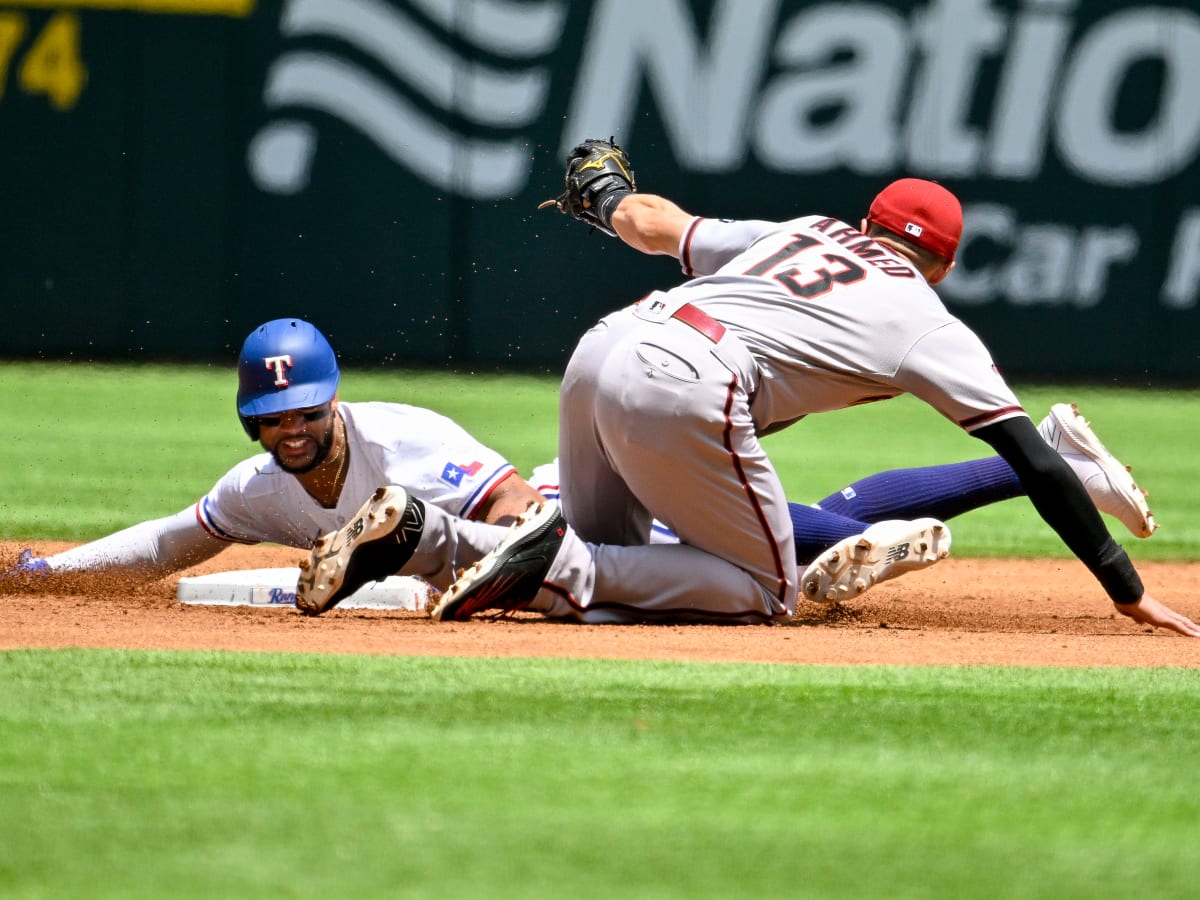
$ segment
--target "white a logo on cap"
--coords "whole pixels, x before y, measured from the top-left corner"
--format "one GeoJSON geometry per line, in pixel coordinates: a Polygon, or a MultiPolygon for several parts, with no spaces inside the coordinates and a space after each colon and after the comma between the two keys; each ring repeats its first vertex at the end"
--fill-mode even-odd
{"type": "Polygon", "coordinates": [[[910,222],[905,224],[905,232],[915,237],[920,237],[923,232],[923,228],[915,223],[910,222]]]}
{"type": "Polygon", "coordinates": [[[293,360],[291,355],[282,355],[278,356],[266,357],[264,361],[266,369],[275,371],[275,386],[280,387],[285,387],[289,385],[288,374],[288,369],[293,366],[293,360]]]}

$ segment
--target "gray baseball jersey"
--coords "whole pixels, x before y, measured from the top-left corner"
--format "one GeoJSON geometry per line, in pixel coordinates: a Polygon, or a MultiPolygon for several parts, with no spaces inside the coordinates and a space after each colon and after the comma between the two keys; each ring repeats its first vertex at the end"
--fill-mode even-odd
{"type": "Polygon", "coordinates": [[[671,302],[690,302],[727,326],[752,352],[761,376],[752,408],[760,432],[804,415],[912,393],[969,431],[1023,413],[1016,397],[996,370],[988,350],[971,330],[947,311],[933,290],[908,261],[840,220],[809,215],[783,223],[695,219],[680,246],[681,265],[694,279],[666,293],[671,302]]]}

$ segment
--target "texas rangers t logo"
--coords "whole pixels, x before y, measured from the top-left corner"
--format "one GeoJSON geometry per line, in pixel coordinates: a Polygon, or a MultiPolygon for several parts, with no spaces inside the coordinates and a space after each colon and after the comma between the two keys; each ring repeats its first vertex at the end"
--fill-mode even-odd
{"type": "Polygon", "coordinates": [[[289,386],[288,371],[294,364],[291,355],[269,356],[264,359],[265,368],[269,370],[274,370],[275,375],[275,379],[274,383],[276,387],[285,387],[289,386]]]}

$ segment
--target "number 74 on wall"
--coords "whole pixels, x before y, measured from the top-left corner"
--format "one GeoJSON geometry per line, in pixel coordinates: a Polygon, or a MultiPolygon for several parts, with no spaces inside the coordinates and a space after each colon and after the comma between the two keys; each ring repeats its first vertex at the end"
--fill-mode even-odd
{"type": "Polygon", "coordinates": [[[44,94],[55,109],[63,111],[73,108],[87,80],[87,72],[80,54],[81,38],[80,18],[77,13],[61,11],[55,13],[36,34],[23,52],[19,52],[30,28],[28,17],[21,12],[0,12],[0,100],[4,96],[10,71],[15,75],[16,81],[22,91],[31,94],[44,94]]]}

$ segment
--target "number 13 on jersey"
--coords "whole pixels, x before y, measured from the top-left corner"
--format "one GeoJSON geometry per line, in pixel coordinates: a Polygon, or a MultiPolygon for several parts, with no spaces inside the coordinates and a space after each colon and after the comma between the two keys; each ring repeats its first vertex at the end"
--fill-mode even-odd
{"type": "Polygon", "coordinates": [[[854,261],[839,253],[824,253],[805,260],[798,260],[785,268],[779,268],[804,251],[823,244],[817,238],[806,235],[794,235],[790,242],[748,270],[746,274],[772,277],[796,296],[812,299],[830,291],[838,284],[851,284],[865,277],[866,271],[854,261]]]}

